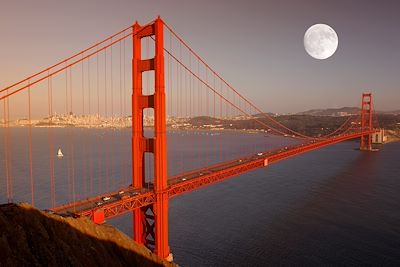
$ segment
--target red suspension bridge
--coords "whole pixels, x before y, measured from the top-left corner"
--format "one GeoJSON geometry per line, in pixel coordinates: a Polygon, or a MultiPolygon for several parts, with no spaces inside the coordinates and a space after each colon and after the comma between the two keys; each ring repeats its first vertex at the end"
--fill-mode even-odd
{"type": "MultiPolygon", "coordinates": [[[[171,256],[168,241],[168,202],[171,198],[274,163],[294,156],[350,139],[361,138],[361,150],[371,150],[371,134],[375,132],[376,119],[373,113],[372,97],[369,92],[362,95],[361,114],[347,117],[337,129],[324,132],[316,137],[292,130],[258,108],[216,72],[169,26],[159,18],[143,26],[137,23],[56,64],[5,88],[0,90],[1,120],[1,154],[0,185],[1,201],[28,201],[41,208],[48,208],[57,213],[89,217],[97,223],[128,212],[133,212],[133,226],[134,239],[165,259],[171,256]],[[238,154],[229,153],[223,141],[223,135],[227,130],[240,131],[239,121],[269,138],[279,138],[281,145],[273,147],[259,144],[238,146],[238,154]],[[167,138],[169,146],[178,146],[173,158],[167,149],[167,138]],[[171,132],[176,134],[174,145],[167,136],[171,132]],[[203,147],[213,148],[211,153],[204,153],[203,147]],[[191,140],[185,139],[184,133],[191,133],[191,140]]],[[[255,135],[245,134],[250,140],[255,135]]]]}

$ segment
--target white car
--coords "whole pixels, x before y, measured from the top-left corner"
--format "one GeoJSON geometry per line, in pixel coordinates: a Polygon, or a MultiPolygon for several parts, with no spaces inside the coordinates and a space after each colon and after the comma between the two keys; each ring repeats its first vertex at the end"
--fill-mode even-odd
{"type": "Polygon", "coordinates": [[[264,154],[260,152],[256,154],[259,156],[262,156],[264,154]]]}
{"type": "Polygon", "coordinates": [[[186,178],[182,178],[182,181],[186,181],[187,179],[186,178]]]}
{"type": "Polygon", "coordinates": [[[111,198],[107,196],[102,198],[103,201],[107,201],[111,199],[111,198]]]}

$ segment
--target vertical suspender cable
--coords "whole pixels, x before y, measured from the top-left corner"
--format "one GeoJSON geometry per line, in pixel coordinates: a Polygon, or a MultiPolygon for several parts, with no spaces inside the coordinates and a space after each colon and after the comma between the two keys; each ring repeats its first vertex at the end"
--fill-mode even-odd
{"type": "Polygon", "coordinates": [[[9,201],[12,202],[13,200],[13,184],[12,165],[12,143],[10,129],[10,110],[9,106],[10,106],[9,102],[9,98],[8,97],[6,102],[7,104],[7,137],[8,141],[7,143],[9,154],[8,153],[9,158],[8,162],[9,166],[9,183],[8,181],[9,189],[9,201]]]}
{"type": "MultiPolygon", "coordinates": [[[[126,124],[127,120],[126,107],[127,96],[126,98],[127,93],[126,82],[126,47],[125,38],[123,41],[123,93],[124,98],[123,101],[123,113],[124,125],[124,129],[127,125],[126,124]]],[[[128,170],[128,166],[127,164],[128,158],[124,156],[126,155],[121,155],[123,158],[124,166],[123,183],[125,186],[127,182],[128,170]]]]}
{"type": "MultiPolygon", "coordinates": [[[[110,80],[111,100],[111,127],[115,127],[114,108],[114,95],[113,74],[113,46],[111,46],[110,49],[110,80]]],[[[110,144],[110,172],[111,186],[114,190],[115,183],[114,170],[114,155],[113,157],[114,149],[114,141],[115,131],[111,131],[109,146],[110,144]]],[[[110,191],[110,188],[106,189],[110,191]]]]}
{"type": "MultiPolygon", "coordinates": [[[[34,184],[33,173],[32,154],[32,127],[31,122],[32,124],[31,117],[31,89],[29,85],[28,90],[28,111],[29,129],[28,128],[29,136],[29,168],[30,176],[31,196],[31,205],[33,206],[35,205],[34,198],[34,184]]],[[[28,84],[30,83],[28,80],[28,84]]]]}
{"type": "Polygon", "coordinates": [[[118,140],[119,154],[119,159],[118,163],[120,167],[119,169],[119,173],[118,177],[119,181],[119,186],[122,187],[124,186],[124,164],[125,160],[122,154],[123,150],[122,151],[123,143],[123,137],[122,139],[123,128],[121,128],[121,125],[123,121],[123,117],[122,90],[122,43],[120,40],[119,45],[119,105],[120,113],[118,122],[119,126],[118,125],[119,130],[118,134],[119,136],[118,140]]]}
{"type": "MultiPolygon", "coordinates": [[[[90,136],[89,141],[90,152],[89,161],[89,192],[91,196],[93,193],[93,159],[92,161],[93,155],[93,138],[87,133],[90,136]]],[[[88,58],[87,70],[88,76],[88,96],[89,100],[88,103],[89,124],[92,126],[93,123],[92,118],[93,117],[91,111],[91,87],[90,62],[90,58],[88,58]]],[[[92,134],[92,132],[89,133],[92,134]]]]}
{"type": "MultiPolygon", "coordinates": [[[[67,160],[67,178],[68,194],[68,198],[70,202],[72,200],[71,195],[71,182],[70,157],[71,153],[69,144],[68,143],[67,160]]],[[[68,83],[69,79],[68,72],[68,67],[65,71],[66,75],[65,79],[66,87],[66,117],[68,120],[69,121],[70,116],[69,112],[69,108],[68,101],[69,103],[68,87],[69,89],[68,83]]],[[[67,132],[67,136],[66,140],[69,140],[69,136],[68,134],[70,130],[69,128],[66,132],[67,132]]]]}
{"type": "MultiPolygon", "coordinates": [[[[74,133],[72,127],[70,127],[70,136],[71,156],[71,178],[72,198],[75,205],[76,196],[75,195],[75,175],[74,156],[74,133]]],[[[73,89],[72,67],[70,69],[70,90],[71,104],[70,106],[71,110],[72,118],[74,118],[73,107],[73,99],[72,95],[73,89]]],[[[75,210],[75,206],[74,204],[74,208],[75,210]]]]}
{"type": "MultiPolygon", "coordinates": [[[[97,53],[96,56],[96,80],[97,100],[97,123],[100,123],[100,96],[99,69],[99,53],[97,53]]],[[[97,176],[98,188],[98,192],[99,194],[102,190],[102,182],[101,165],[100,148],[105,146],[96,146],[96,150],[97,154],[96,155],[98,159],[97,162],[97,176]]],[[[99,143],[100,141],[100,135],[97,135],[96,138],[99,143]]]]}
{"type": "MultiPolygon", "coordinates": [[[[105,151],[105,166],[106,186],[106,190],[110,189],[109,188],[109,155],[108,151],[109,141],[109,134],[110,134],[107,130],[104,136],[105,138],[106,139],[104,143],[105,151]]],[[[106,121],[109,121],[108,117],[107,100],[107,50],[104,50],[104,82],[105,102],[105,117],[106,121]]]]}
{"type": "Polygon", "coordinates": [[[52,128],[53,122],[53,113],[52,86],[52,77],[51,75],[48,79],[48,115],[49,121],[48,134],[49,150],[50,176],[51,198],[51,206],[54,207],[55,205],[55,168],[54,159],[55,155],[54,154],[56,153],[54,147],[53,126],[52,128]]]}
{"type": "Polygon", "coordinates": [[[4,99],[3,102],[3,136],[4,160],[4,167],[6,180],[6,184],[7,200],[8,198],[8,153],[7,148],[6,129],[6,99],[4,99]]]}
{"type": "MultiPolygon", "coordinates": [[[[87,135],[88,133],[83,129],[82,133],[83,135],[83,144],[81,147],[79,146],[81,153],[82,151],[83,161],[83,195],[86,196],[87,194],[87,185],[88,179],[87,170],[88,156],[88,152],[87,145],[88,147],[87,139],[87,135]]],[[[82,59],[81,66],[81,80],[82,100],[82,120],[84,120],[85,125],[87,122],[88,117],[85,112],[85,99],[84,72],[84,62],[82,59]]],[[[83,55],[82,53],[82,57],[83,59],[83,55]]],[[[80,188],[80,186],[77,187],[80,188]]]]}

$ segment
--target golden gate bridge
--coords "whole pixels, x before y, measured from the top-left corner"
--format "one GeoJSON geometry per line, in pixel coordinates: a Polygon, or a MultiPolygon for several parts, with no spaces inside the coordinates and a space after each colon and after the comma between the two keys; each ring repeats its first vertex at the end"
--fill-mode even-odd
{"type": "Polygon", "coordinates": [[[106,219],[133,212],[132,224],[135,241],[146,246],[163,258],[171,258],[168,240],[168,202],[171,198],[280,161],[327,146],[360,137],[360,150],[372,150],[371,135],[376,131],[377,121],[373,111],[372,94],[364,93],[361,100],[361,113],[347,117],[338,128],[317,137],[294,131],[260,109],[224,79],[173,30],[159,17],[153,21],[143,26],[136,23],[78,53],[18,82],[0,90],[1,120],[2,125],[0,191],[6,201],[25,200],[59,214],[90,217],[95,223],[103,223],[106,219]],[[268,137],[282,136],[281,140],[297,140],[289,144],[282,142],[282,146],[271,148],[255,146],[244,146],[240,155],[225,153],[219,133],[229,130],[238,130],[237,121],[246,121],[250,129],[258,129],[268,137]],[[198,140],[193,137],[190,142],[177,144],[187,148],[194,157],[188,157],[182,152],[172,164],[168,163],[167,135],[169,131],[197,133],[198,140]],[[198,150],[205,145],[215,148],[212,155],[205,155],[198,150]],[[129,129],[130,137],[124,136],[122,129],[129,129]],[[64,153],[57,156],[57,150],[62,148],[64,153]],[[204,122],[196,125],[196,119],[204,122]]]}

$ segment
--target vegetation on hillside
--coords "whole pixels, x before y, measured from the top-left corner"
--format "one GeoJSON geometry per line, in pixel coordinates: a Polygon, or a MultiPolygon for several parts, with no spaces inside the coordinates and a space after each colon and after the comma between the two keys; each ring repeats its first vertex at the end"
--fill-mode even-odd
{"type": "Polygon", "coordinates": [[[116,266],[176,266],[176,264],[167,262],[159,258],[144,247],[139,245],[122,233],[110,225],[96,225],[87,218],[81,218],[63,217],[42,212],[27,204],[5,204],[0,206],[0,266],[116,266]]]}

